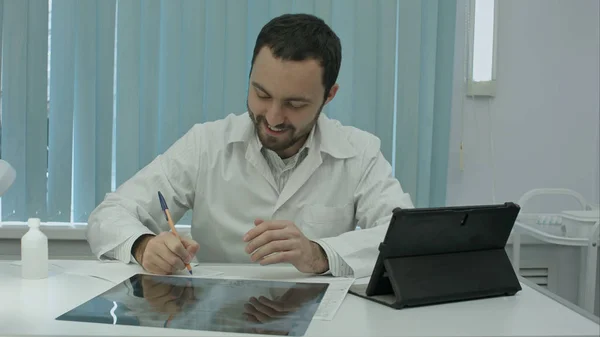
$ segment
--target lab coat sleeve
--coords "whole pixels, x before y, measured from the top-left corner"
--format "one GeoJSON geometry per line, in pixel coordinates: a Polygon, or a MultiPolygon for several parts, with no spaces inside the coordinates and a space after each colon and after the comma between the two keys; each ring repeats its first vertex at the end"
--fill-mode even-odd
{"type": "MultiPolygon", "coordinates": [[[[135,258],[131,253],[132,248],[135,242],[139,237],[138,235],[134,235],[129,238],[124,242],[120,244],[112,250],[106,252],[103,256],[113,259],[119,260],[126,263],[132,262],[134,263],[138,263],[135,258]]],[[[150,230],[148,230],[147,234],[152,234],[150,230]]]]}
{"type": "Polygon", "coordinates": [[[86,236],[92,251],[97,258],[116,258],[126,263],[130,261],[130,256],[116,253],[119,247],[144,234],[156,234],[170,229],[161,208],[158,198],[158,191],[162,192],[175,223],[192,207],[201,163],[200,150],[198,145],[203,125],[196,125],[181,138],[174,143],[166,152],[159,156],[124,183],[113,193],[107,194],[104,200],[90,215],[86,232],[86,236]]]}
{"type": "MultiPolygon", "coordinates": [[[[397,207],[404,208],[414,208],[413,204],[409,195],[403,191],[399,181],[393,176],[391,166],[381,153],[379,149],[379,140],[373,140],[366,149],[363,157],[362,173],[354,194],[356,207],[355,218],[360,229],[344,233],[336,237],[321,239],[322,242],[335,252],[352,270],[353,277],[358,278],[370,276],[378,255],[378,247],[385,235],[392,216],[393,209],[397,207]]],[[[337,275],[333,276],[350,276],[348,275],[337,275]]]]}

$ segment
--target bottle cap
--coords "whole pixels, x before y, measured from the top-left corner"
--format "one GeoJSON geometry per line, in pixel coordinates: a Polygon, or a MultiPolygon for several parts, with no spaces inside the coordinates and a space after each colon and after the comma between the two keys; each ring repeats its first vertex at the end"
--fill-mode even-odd
{"type": "Polygon", "coordinates": [[[29,218],[28,221],[28,226],[31,228],[39,228],[40,226],[40,219],[38,218],[29,218]]]}

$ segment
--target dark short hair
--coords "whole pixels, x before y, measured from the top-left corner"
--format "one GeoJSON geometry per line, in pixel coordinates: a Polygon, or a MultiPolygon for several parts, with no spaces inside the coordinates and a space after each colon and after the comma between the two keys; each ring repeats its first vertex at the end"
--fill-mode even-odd
{"type": "Polygon", "coordinates": [[[323,69],[322,83],[325,89],[325,99],[336,81],[340,70],[342,56],[341,44],[339,38],[323,20],[315,16],[307,14],[284,14],[269,21],[261,30],[257,37],[253,53],[251,65],[253,67],[256,56],[263,47],[268,47],[274,56],[283,60],[300,61],[308,59],[314,59],[320,62],[323,69]]]}

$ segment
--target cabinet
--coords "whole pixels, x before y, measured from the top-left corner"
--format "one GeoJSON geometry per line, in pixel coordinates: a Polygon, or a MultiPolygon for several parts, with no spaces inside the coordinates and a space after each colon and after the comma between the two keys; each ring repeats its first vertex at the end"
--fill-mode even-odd
{"type": "MultiPolygon", "coordinates": [[[[519,269],[519,275],[563,298],[576,305],[580,305],[579,287],[581,271],[579,262],[581,253],[579,247],[564,247],[541,242],[537,242],[533,240],[524,240],[521,246],[519,269]]],[[[507,253],[512,262],[513,245],[509,244],[506,248],[507,253]]]]}

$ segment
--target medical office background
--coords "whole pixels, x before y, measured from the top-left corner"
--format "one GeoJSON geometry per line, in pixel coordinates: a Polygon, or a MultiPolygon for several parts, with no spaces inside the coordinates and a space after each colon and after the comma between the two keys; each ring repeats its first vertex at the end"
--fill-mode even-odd
{"type": "MultiPolygon", "coordinates": [[[[93,259],[84,235],[88,215],[104,197],[169,146],[194,124],[244,112],[251,55],[258,30],[272,17],[289,12],[312,13],[324,19],[338,33],[343,45],[343,61],[339,78],[340,92],[323,112],[345,124],[356,126],[380,136],[383,154],[392,164],[394,173],[418,207],[485,204],[519,200],[529,190],[548,188],[568,189],[580,194],[594,208],[599,202],[599,39],[599,2],[595,0],[371,0],[217,0],[0,0],[1,55],[0,156],[17,170],[17,180],[0,201],[0,259],[20,259],[19,238],[25,233],[27,217],[41,217],[50,242],[51,259],[93,259]]],[[[522,237],[520,274],[574,303],[581,303],[582,249],[522,237]]],[[[554,213],[577,206],[562,197],[547,197],[532,205],[537,211],[554,213]]],[[[184,231],[188,215],[179,222],[184,231]]],[[[512,250],[512,238],[506,248],[512,250]]]]}

